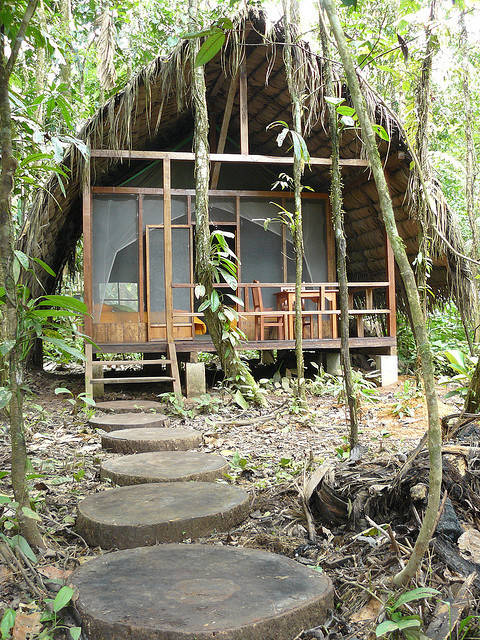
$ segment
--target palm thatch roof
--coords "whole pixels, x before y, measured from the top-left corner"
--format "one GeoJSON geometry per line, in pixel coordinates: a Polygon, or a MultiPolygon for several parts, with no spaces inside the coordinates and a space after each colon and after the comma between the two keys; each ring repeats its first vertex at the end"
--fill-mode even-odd
{"type": "MultiPolygon", "coordinates": [[[[192,150],[193,119],[190,92],[190,65],[188,59],[188,43],[182,42],[168,58],[157,58],[105,104],[84,126],[78,136],[95,149],[174,150],[192,150]]],[[[225,109],[231,79],[241,61],[245,62],[248,79],[248,119],[250,154],[285,155],[288,150],[277,146],[278,130],[266,127],[276,120],[291,122],[291,108],[284,67],[284,31],[278,26],[268,27],[264,14],[251,12],[238,18],[221,52],[205,66],[207,98],[211,115],[219,126],[225,109]]],[[[82,233],[81,193],[85,164],[77,149],[70,147],[63,162],[70,172],[70,179],[63,194],[57,176],[52,176],[45,189],[38,192],[20,240],[22,250],[29,255],[42,258],[58,275],[74,253],[76,243],[82,233]]],[[[369,170],[362,167],[345,167],[343,171],[345,228],[348,239],[348,278],[353,281],[385,280],[385,236],[375,185],[369,170]]],[[[473,300],[469,263],[457,255],[464,252],[457,222],[436,185],[431,185],[436,212],[430,229],[433,267],[429,283],[437,301],[455,297],[457,301],[473,300]]],[[[371,117],[386,128],[391,140],[381,142],[380,149],[388,174],[398,228],[412,262],[416,259],[418,226],[412,204],[410,158],[396,120],[366,86],[365,92],[371,117]]],[[[322,73],[322,59],[301,42],[294,50],[305,84],[306,140],[311,156],[330,157],[331,150],[322,73]]],[[[139,170],[141,163],[100,158],[92,162],[92,185],[120,185],[131,173],[139,170]]],[[[341,158],[362,158],[364,149],[357,129],[346,129],[342,135],[341,158]]],[[[328,192],[330,183],[329,166],[316,166],[306,171],[304,182],[318,192],[328,192]]],[[[239,93],[234,99],[226,152],[238,151],[240,120],[239,93]]],[[[45,274],[40,274],[47,291],[51,291],[56,283],[45,274]]],[[[337,84],[338,92],[348,101],[348,93],[339,75],[337,84]]],[[[277,166],[271,168],[271,176],[278,174],[277,166]]]]}

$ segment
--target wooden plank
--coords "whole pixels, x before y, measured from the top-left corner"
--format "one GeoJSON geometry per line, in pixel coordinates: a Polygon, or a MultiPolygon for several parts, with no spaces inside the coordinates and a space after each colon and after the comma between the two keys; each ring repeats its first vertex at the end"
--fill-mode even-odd
{"type": "Polygon", "coordinates": [[[138,323],[123,323],[123,341],[128,342],[138,342],[139,340],[138,323]]]}
{"type": "Polygon", "coordinates": [[[167,355],[171,363],[171,369],[172,377],[174,392],[177,397],[181,397],[180,375],[179,374],[178,362],[176,352],[175,345],[173,341],[169,341],[167,345],[167,355]]]}
{"type": "Polygon", "coordinates": [[[101,362],[102,366],[122,366],[145,365],[170,365],[170,360],[161,358],[163,359],[151,359],[143,360],[145,359],[133,360],[103,360],[97,362],[101,362]]]}
{"type": "Polygon", "coordinates": [[[240,76],[239,80],[240,90],[240,149],[242,155],[248,155],[249,151],[248,130],[248,90],[247,71],[246,62],[244,59],[240,65],[240,76]]]}
{"type": "Polygon", "coordinates": [[[168,343],[173,342],[173,297],[172,282],[173,278],[172,269],[172,244],[171,221],[171,163],[169,159],[164,159],[163,163],[164,199],[164,262],[165,284],[165,305],[166,327],[166,337],[168,343]]]}
{"type": "Polygon", "coordinates": [[[145,285],[144,278],[144,252],[143,229],[143,195],[139,195],[138,204],[138,262],[139,282],[138,284],[139,290],[138,294],[139,302],[140,323],[145,321],[145,308],[144,289],[145,285]]]}
{"type": "MultiPolygon", "coordinates": [[[[220,135],[218,140],[217,153],[222,154],[225,148],[225,144],[228,132],[236,89],[238,81],[238,73],[231,79],[227,97],[220,135]]],[[[219,176],[221,165],[218,161],[213,167],[211,182],[211,189],[216,189],[218,185],[219,176]]]]}
{"type": "Polygon", "coordinates": [[[85,346],[85,353],[86,357],[85,368],[85,392],[87,396],[93,398],[93,387],[92,383],[93,373],[92,363],[93,359],[93,354],[92,345],[86,341],[85,346]]]}
{"type": "Polygon", "coordinates": [[[93,337],[93,270],[92,247],[92,204],[91,181],[91,166],[88,161],[85,168],[86,173],[83,191],[83,246],[84,278],[84,301],[87,307],[88,313],[84,317],[84,330],[86,335],[93,337]]]}
{"type": "Polygon", "coordinates": [[[154,376],[148,377],[140,376],[138,377],[132,377],[110,378],[104,378],[92,379],[92,383],[115,384],[147,383],[156,382],[170,382],[174,379],[170,376],[154,376]]]}
{"type": "MultiPolygon", "coordinates": [[[[172,160],[195,161],[195,154],[190,152],[152,151],[128,150],[115,150],[97,149],[91,151],[91,157],[96,158],[119,158],[145,160],[172,160]]],[[[219,154],[215,153],[210,155],[210,161],[217,162],[258,163],[288,165],[293,165],[294,160],[293,156],[274,156],[242,154],[219,154]]],[[[343,166],[365,167],[369,165],[367,160],[359,158],[351,158],[347,159],[340,159],[339,164],[343,166]]],[[[331,158],[322,158],[310,157],[309,165],[331,166],[331,158]]]]}
{"type": "MultiPolygon", "coordinates": [[[[163,195],[163,188],[115,187],[92,186],[91,190],[93,194],[127,194],[132,195],[136,194],[149,195],[163,195]]],[[[278,192],[255,190],[221,189],[209,189],[209,195],[214,196],[229,196],[250,197],[278,198],[278,192]]],[[[302,194],[302,199],[307,199],[311,200],[320,199],[328,199],[329,195],[325,193],[315,192],[306,192],[302,194]]],[[[171,188],[171,196],[195,196],[195,189],[175,189],[171,188]]],[[[282,192],[282,196],[293,198],[294,192],[282,192]]]]}

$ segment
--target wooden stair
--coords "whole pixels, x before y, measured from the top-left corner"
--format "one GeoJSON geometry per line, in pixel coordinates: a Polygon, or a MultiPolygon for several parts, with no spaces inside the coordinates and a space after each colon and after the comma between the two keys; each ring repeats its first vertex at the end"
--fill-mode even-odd
{"type": "Polygon", "coordinates": [[[85,373],[85,379],[86,393],[94,398],[103,395],[104,387],[105,384],[119,384],[164,383],[171,382],[174,394],[181,397],[181,390],[179,369],[175,346],[173,342],[167,344],[167,358],[132,360],[93,360],[93,356],[91,348],[86,350],[87,359],[85,373]],[[109,366],[130,366],[134,364],[137,365],[161,365],[170,368],[170,375],[148,376],[134,376],[104,377],[104,367],[109,366]]]}

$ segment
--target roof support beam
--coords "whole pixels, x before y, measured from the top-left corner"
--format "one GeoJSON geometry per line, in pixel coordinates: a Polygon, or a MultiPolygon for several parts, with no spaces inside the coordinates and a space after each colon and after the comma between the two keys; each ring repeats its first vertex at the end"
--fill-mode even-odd
{"type": "MultiPolygon", "coordinates": [[[[231,79],[225,107],[224,115],[223,119],[217,147],[217,153],[222,154],[225,148],[225,144],[228,132],[236,89],[238,81],[238,74],[236,74],[231,79]]],[[[213,167],[210,189],[216,189],[218,184],[221,162],[216,162],[213,167]]]]}
{"type": "MultiPolygon", "coordinates": [[[[185,161],[195,161],[195,154],[190,152],[148,151],[126,150],[91,149],[91,158],[111,158],[141,160],[162,160],[167,159],[185,161]]],[[[215,162],[252,163],[274,164],[285,165],[293,165],[294,160],[293,156],[273,156],[259,155],[225,154],[214,153],[210,155],[210,161],[215,162]]],[[[348,159],[340,159],[340,166],[365,167],[369,166],[368,160],[359,158],[350,158],[348,159]]],[[[322,158],[310,157],[310,165],[315,166],[331,166],[331,158],[322,158]]]]}

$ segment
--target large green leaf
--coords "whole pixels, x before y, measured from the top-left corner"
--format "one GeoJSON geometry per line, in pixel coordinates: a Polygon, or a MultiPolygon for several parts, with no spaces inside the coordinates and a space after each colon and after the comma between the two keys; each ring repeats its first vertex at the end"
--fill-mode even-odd
{"type": "Polygon", "coordinates": [[[44,342],[52,344],[60,350],[84,361],[87,360],[85,356],[80,350],[70,346],[65,340],[59,338],[55,338],[47,336],[39,336],[44,342]]]}
{"type": "Polygon", "coordinates": [[[53,306],[78,312],[78,313],[83,314],[88,312],[87,305],[86,307],[85,303],[70,296],[56,295],[44,295],[39,304],[42,306],[53,306]]]}
{"type": "Polygon", "coordinates": [[[425,587],[421,587],[409,591],[401,595],[395,602],[395,609],[397,609],[401,606],[409,602],[416,600],[440,595],[439,591],[433,588],[425,587]]]}
{"type": "Polygon", "coordinates": [[[4,387],[0,387],[0,409],[3,409],[10,401],[12,397],[12,392],[6,388],[4,387]]]}
{"type": "Polygon", "coordinates": [[[74,590],[67,586],[63,586],[57,594],[54,600],[53,605],[53,609],[55,613],[57,613],[68,604],[71,600],[74,594],[74,590]]]}
{"type": "Polygon", "coordinates": [[[220,29],[208,37],[202,45],[195,59],[195,67],[203,66],[215,56],[224,44],[225,40],[225,33],[220,29]]]}

